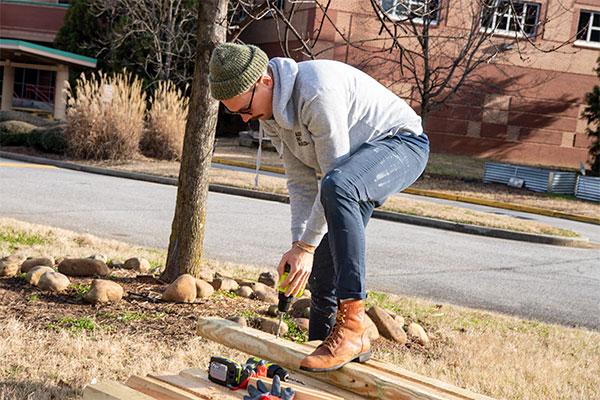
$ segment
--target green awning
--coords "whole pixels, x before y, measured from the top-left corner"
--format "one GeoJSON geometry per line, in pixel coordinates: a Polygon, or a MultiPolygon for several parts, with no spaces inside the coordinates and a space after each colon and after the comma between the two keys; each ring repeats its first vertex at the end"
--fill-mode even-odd
{"type": "Polygon", "coordinates": [[[0,39],[0,53],[6,50],[12,52],[18,51],[35,56],[40,57],[60,63],[65,63],[95,68],[97,64],[97,60],[93,58],[88,57],[69,52],[56,49],[21,40],[5,39],[0,39]]]}

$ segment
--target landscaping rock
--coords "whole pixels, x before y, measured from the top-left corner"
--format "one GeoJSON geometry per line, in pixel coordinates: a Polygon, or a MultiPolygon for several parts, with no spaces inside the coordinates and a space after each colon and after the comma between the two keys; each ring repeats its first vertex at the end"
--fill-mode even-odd
{"type": "Polygon", "coordinates": [[[124,264],[123,268],[131,270],[134,270],[141,273],[147,273],[150,271],[151,267],[149,261],[143,258],[139,258],[135,257],[129,259],[124,262],[124,264]]]}
{"type": "Polygon", "coordinates": [[[209,283],[201,279],[196,279],[196,288],[197,292],[196,297],[197,299],[201,299],[210,297],[214,292],[214,290],[213,286],[209,283]]]}
{"type": "Polygon", "coordinates": [[[64,259],[58,266],[58,271],[63,274],[71,276],[87,277],[98,276],[106,276],[110,274],[110,270],[104,261],[89,259],[91,258],[75,258],[73,259],[64,259]]]}
{"type": "MultiPolygon", "coordinates": [[[[279,323],[279,319],[268,318],[264,317],[259,318],[260,328],[262,331],[273,334],[276,334],[278,327],[279,323]]],[[[289,328],[286,323],[282,323],[279,332],[279,336],[283,336],[288,333],[289,328]]]]}
{"type": "Polygon", "coordinates": [[[123,269],[124,267],[124,263],[121,261],[123,260],[115,259],[117,260],[110,259],[107,264],[110,268],[117,269],[123,269]]]}
{"type": "Polygon", "coordinates": [[[0,277],[12,277],[18,274],[20,270],[23,261],[23,257],[15,255],[10,255],[1,259],[0,260],[0,277]]]}
{"type": "Polygon", "coordinates": [[[39,278],[38,285],[40,289],[59,293],[64,291],[69,286],[70,282],[69,278],[65,275],[61,273],[52,271],[47,271],[39,278]]]}
{"type": "Polygon", "coordinates": [[[239,287],[238,283],[234,280],[229,278],[221,277],[215,277],[213,280],[212,285],[215,290],[230,291],[236,291],[239,287]]]}
{"type": "Polygon", "coordinates": [[[308,331],[309,327],[309,319],[307,318],[295,318],[294,320],[297,326],[303,331],[308,331]]]}
{"type": "Polygon", "coordinates": [[[374,323],[368,315],[365,315],[365,325],[368,327],[366,328],[370,340],[373,341],[377,340],[380,336],[379,332],[376,325],[374,323]]]}
{"type": "Polygon", "coordinates": [[[278,303],[278,297],[275,293],[274,291],[268,291],[258,290],[254,292],[254,298],[272,304],[278,303]]]}
{"type": "Polygon", "coordinates": [[[392,315],[392,316],[398,325],[402,327],[405,325],[405,321],[404,317],[397,315],[392,315]]]}
{"type": "Polygon", "coordinates": [[[54,269],[50,267],[46,266],[36,266],[32,268],[31,268],[27,274],[26,279],[31,285],[37,286],[42,275],[47,272],[54,272],[54,269]]]}
{"type": "Polygon", "coordinates": [[[110,302],[114,303],[118,302],[122,299],[124,291],[122,287],[117,283],[112,281],[96,279],[92,281],[91,289],[83,296],[84,301],[94,304],[99,303],[106,303],[110,302]]]}
{"type": "Polygon", "coordinates": [[[241,316],[236,316],[228,318],[228,320],[238,323],[239,325],[243,327],[247,327],[248,325],[247,319],[245,317],[241,316]]]}
{"type": "Polygon", "coordinates": [[[39,266],[43,266],[54,267],[54,259],[51,257],[42,257],[38,258],[29,258],[24,261],[21,265],[21,273],[27,273],[34,267],[39,266]]]}
{"type": "Polygon", "coordinates": [[[170,302],[185,303],[192,303],[196,298],[197,293],[196,284],[196,278],[188,274],[183,274],[167,287],[162,296],[162,300],[170,302]]]}
{"type": "Polygon", "coordinates": [[[262,283],[258,282],[251,282],[249,286],[253,291],[262,290],[260,291],[271,292],[271,294],[274,290],[268,286],[262,283]]]}
{"type": "Polygon", "coordinates": [[[276,272],[272,271],[268,271],[264,272],[259,275],[258,282],[265,284],[265,285],[273,288],[275,287],[278,280],[278,275],[276,272]]]}
{"type": "Polygon", "coordinates": [[[268,316],[277,317],[279,316],[278,306],[277,304],[274,304],[270,305],[267,311],[268,316]]]}
{"type": "Polygon", "coordinates": [[[412,339],[421,345],[425,347],[429,347],[430,343],[430,339],[424,329],[418,323],[414,323],[409,324],[407,331],[408,337],[412,339]]]}
{"type": "Polygon", "coordinates": [[[397,342],[404,345],[407,341],[407,336],[403,329],[394,319],[389,313],[379,306],[373,306],[366,312],[376,326],[379,332],[379,334],[386,338],[397,342]]]}
{"type": "Polygon", "coordinates": [[[108,259],[105,254],[94,254],[88,257],[89,259],[103,261],[101,262],[107,263],[108,259]]]}
{"type": "Polygon", "coordinates": [[[295,318],[300,318],[305,317],[306,313],[306,309],[310,307],[311,303],[311,299],[306,298],[302,298],[297,300],[291,305],[290,311],[290,315],[295,318]]]}
{"type": "Polygon", "coordinates": [[[251,298],[251,297],[254,293],[254,291],[248,286],[241,286],[236,292],[238,296],[246,298],[251,298]]]}

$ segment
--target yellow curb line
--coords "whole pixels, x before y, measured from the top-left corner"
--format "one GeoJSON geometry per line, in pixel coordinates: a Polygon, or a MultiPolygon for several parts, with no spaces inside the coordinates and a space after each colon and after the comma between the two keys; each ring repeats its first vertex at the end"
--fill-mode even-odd
{"type": "MultiPolygon", "coordinates": [[[[600,218],[577,215],[563,212],[550,210],[532,206],[520,205],[509,203],[472,197],[449,194],[441,192],[411,188],[407,188],[402,192],[410,194],[443,199],[475,204],[511,210],[531,213],[559,218],[600,225],[600,218]]],[[[226,159],[218,157],[213,157],[212,161],[216,163],[250,169],[255,169],[254,165],[249,163],[226,159]]],[[[266,166],[261,166],[260,170],[274,173],[285,174],[284,169],[280,167],[266,166]]]]}
{"type": "Polygon", "coordinates": [[[49,165],[32,164],[18,163],[4,162],[0,162],[0,167],[4,167],[23,168],[46,169],[57,169],[57,167],[49,165]]]}

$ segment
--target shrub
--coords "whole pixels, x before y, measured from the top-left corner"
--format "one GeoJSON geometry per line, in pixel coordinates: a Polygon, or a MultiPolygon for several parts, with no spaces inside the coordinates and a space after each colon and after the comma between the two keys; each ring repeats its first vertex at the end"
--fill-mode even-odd
{"type": "Polygon", "coordinates": [[[42,152],[57,154],[64,154],[67,149],[67,143],[64,130],[65,125],[54,125],[56,126],[42,127],[33,129],[28,136],[28,145],[42,152]]]}
{"type": "MultiPolygon", "coordinates": [[[[596,84],[590,93],[586,93],[586,101],[587,105],[582,115],[592,127],[587,129],[587,133],[591,140],[590,148],[589,149],[591,169],[591,175],[600,176],[600,87],[596,84]]],[[[600,79],[600,58],[597,59],[599,66],[595,71],[600,79]]]]}
{"type": "Polygon", "coordinates": [[[140,149],[144,155],[161,159],[180,159],[182,154],[184,134],[188,111],[189,99],[183,95],[182,91],[176,88],[172,82],[168,81],[160,81],[155,91],[153,96],[150,101],[151,105],[151,109],[148,113],[146,129],[140,143],[140,149]]]}
{"type": "Polygon", "coordinates": [[[9,121],[4,121],[0,122],[0,145],[5,146],[28,146],[27,140],[30,133],[36,126],[28,123],[16,120],[11,120],[9,121]]]}
{"type": "Polygon", "coordinates": [[[116,74],[110,76],[101,72],[87,79],[83,73],[76,83],[75,94],[68,90],[68,106],[66,120],[65,138],[67,143],[67,151],[71,157],[89,159],[125,159],[132,158],[138,151],[139,142],[143,132],[145,105],[145,95],[142,89],[142,81],[124,70],[122,73],[116,74]]]}

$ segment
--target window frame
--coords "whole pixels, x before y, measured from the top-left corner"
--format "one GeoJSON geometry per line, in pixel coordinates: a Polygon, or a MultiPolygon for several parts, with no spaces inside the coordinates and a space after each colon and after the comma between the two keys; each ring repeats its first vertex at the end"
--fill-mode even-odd
{"type": "MultiPolygon", "coordinates": [[[[535,38],[538,36],[540,27],[538,26],[542,10],[542,4],[534,1],[528,1],[518,0],[513,2],[516,4],[523,4],[523,13],[517,17],[512,6],[508,10],[509,14],[499,14],[496,8],[493,13],[492,20],[489,27],[484,25],[485,9],[483,7],[480,16],[481,32],[491,33],[494,36],[524,38],[535,38]],[[532,6],[537,9],[535,23],[533,24],[534,30],[530,35],[524,31],[525,23],[525,19],[527,15],[527,8],[532,6]],[[506,28],[502,29],[497,28],[498,20],[507,17],[506,28]],[[509,29],[513,21],[518,21],[518,24],[521,29],[517,31],[509,29]]],[[[495,0],[499,2],[504,0],[495,0]]]]}
{"type": "MultiPolygon", "coordinates": [[[[382,12],[389,18],[393,21],[405,22],[411,21],[417,24],[423,24],[424,20],[420,17],[410,18],[410,12],[411,14],[410,8],[412,4],[420,4],[425,5],[429,0],[392,0],[394,5],[390,8],[396,10],[397,7],[404,3],[409,3],[403,7],[408,7],[409,13],[407,16],[406,14],[400,15],[396,14],[396,12],[392,13],[390,11],[386,11],[383,7],[383,1],[385,0],[380,0],[380,4],[382,12]]],[[[437,0],[437,7],[438,9],[435,18],[431,19],[430,25],[435,26],[439,24],[441,17],[441,12],[440,5],[443,0],[437,0]]]]}
{"type": "Polygon", "coordinates": [[[600,25],[596,26],[593,25],[594,17],[596,14],[600,19],[600,10],[583,9],[579,9],[579,16],[575,25],[575,38],[574,45],[577,46],[585,47],[600,48],[600,40],[596,41],[591,40],[592,31],[596,31],[600,32],[600,25]],[[579,26],[583,13],[589,13],[590,15],[586,34],[587,38],[585,39],[578,39],[577,37],[579,33],[579,26]]]}

